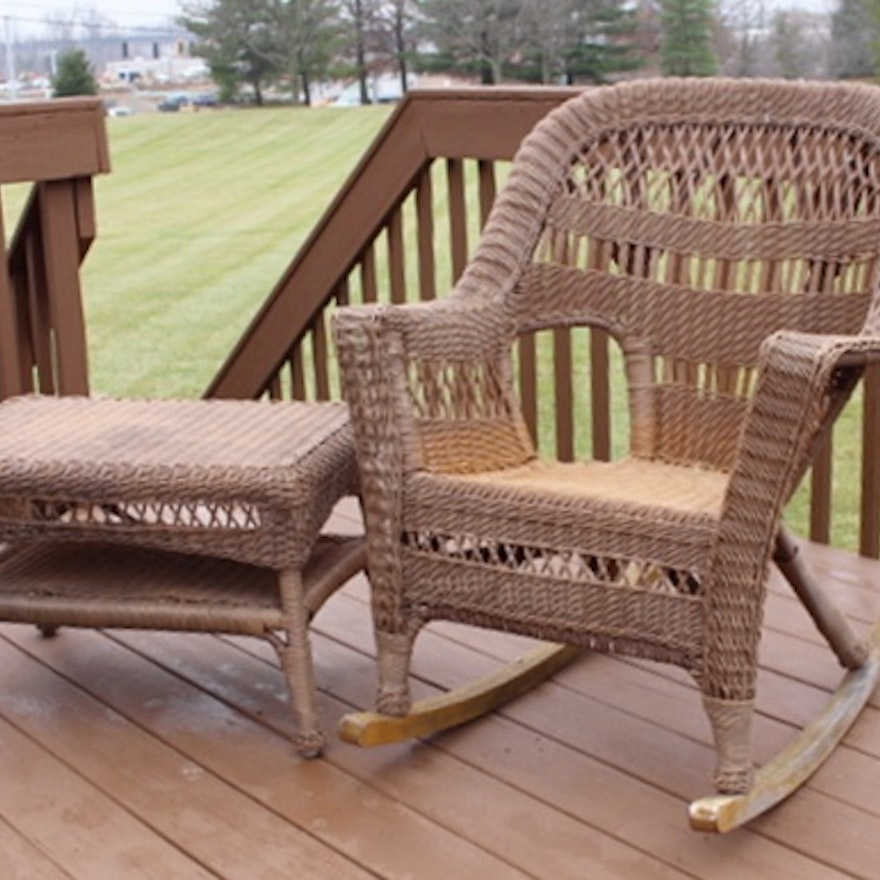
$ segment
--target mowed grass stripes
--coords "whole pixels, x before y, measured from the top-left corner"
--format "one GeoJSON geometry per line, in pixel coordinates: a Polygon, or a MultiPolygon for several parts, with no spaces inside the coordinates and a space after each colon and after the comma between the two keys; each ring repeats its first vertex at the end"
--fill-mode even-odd
{"type": "Polygon", "coordinates": [[[98,236],[83,271],[92,389],[99,394],[199,397],[388,115],[387,107],[350,108],[227,110],[212,112],[145,115],[107,120],[113,172],[96,180],[98,236]]]}

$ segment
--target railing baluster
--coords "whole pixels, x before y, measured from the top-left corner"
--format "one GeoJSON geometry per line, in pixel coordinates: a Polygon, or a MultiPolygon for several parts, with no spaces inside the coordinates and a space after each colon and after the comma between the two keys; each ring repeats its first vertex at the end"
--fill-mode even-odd
{"type": "Polygon", "coordinates": [[[342,279],[337,286],[334,298],[337,307],[342,307],[347,306],[350,302],[350,281],[348,277],[342,279]]]}
{"type": "Polygon", "coordinates": [[[19,350],[19,336],[20,320],[9,270],[3,215],[0,208],[0,394],[3,398],[21,393],[25,388],[21,372],[21,360],[19,350]]]}
{"type": "Polygon", "coordinates": [[[495,163],[487,160],[479,160],[478,164],[480,207],[480,211],[481,229],[485,224],[497,194],[497,187],[495,173],[495,163]]]}
{"type": "Polygon", "coordinates": [[[315,319],[312,332],[312,355],[315,374],[315,400],[330,400],[330,387],[328,367],[329,361],[329,350],[324,312],[321,312],[315,319]]]}
{"type": "Polygon", "coordinates": [[[611,437],[611,398],[609,360],[609,336],[606,331],[598,329],[590,329],[590,367],[592,455],[596,460],[610,461],[612,448],[611,437]]]}
{"type": "Polygon", "coordinates": [[[398,304],[405,303],[407,298],[406,287],[405,252],[403,229],[403,216],[402,209],[398,208],[392,215],[389,221],[387,230],[390,294],[391,302],[398,304]]]}
{"type": "Polygon", "coordinates": [[[810,477],[810,501],[809,534],[811,540],[827,544],[831,531],[831,507],[833,436],[829,434],[818,451],[812,465],[810,477]]]}
{"type": "Polygon", "coordinates": [[[450,159],[447,163],[450,233],[451,254],[453,281],[457,280],[465,270],[468,255],[466,199],[464,173],[464,165],[461,160],[450,159]]]}
{"type": "Polygon", "coordinates": [[[378,289],[374,246],[371,244],[365,251],[361,259],[360,266],[360,275],[362,295],[362,299],[365,304],[377,302],[378,296],[378,289]]]}
{"type": "Polygon", "coordinates": [[[417,230],[418,259],[419,299],[430,300],[436,298],[436,268],[434,252],[434,204],[431,171],[429,166],[421,175],[418,182],[416,192],[417,230]]]}
{"type": "Polygon", "coordinates": [[[529,334],[520,338],[518,342],[517,351],[519,366],[519,387],[521,399],[521,406],[525,422],[536,445],[540,444],[538,429],[538,394],[537,371],[537,344],[535,334],[529,334]]]}
{"type": "MultiPolygon", "coordinates": [[[[612,407],[609,364],[609,335],[607,331],[591,327],[589,335],[590,388],[592,457],[598,460],[606,461],[611,459],[612,446],[611,435],[611,419],[612,407]]],[[[589,241],[586,257],[588,268],[605,269],[611,264],[611,250],[608,242],[596,239],[589,241]]]]}
{"type": "Polygon", "coordinates": [[[37,389],[44,393],[54,393],[54,373],[51,325],[45,293],[45,275],[40,236],[39,203],[36,186],[32,186],[19,217],[18,224],[9,248],[8,267],[10,280],[19,318],[19,346],[20,372],[24,392],[32,392],[37,389]]]}
{"type": "MultiPolygon", "coordinates": [[[[573,388],[573,363],[571,330],[567,328],[559,328],[553,332],[554,349],[555,406],[554,410],[556,441],[556,454],[559,461],[574,461],[573,388]]],[[[554,261],[560,264],[571,264],[572,254],[566,237],[561,235],[551,235],[549,243],[554,261]]]]}
{"type": "Polygon", "coordinates": [[[291,393],[294,400],[306,400],[305,371],[303,354],[302,349],[302,340],[296,346],[292,354],[291,361],[292,385],[292,389],[291,393]]]}
{"type": "Polygon", "coordinates": [[[41,283],[41,262],[37,256],[38,245],[37,238],[38,224],[31,221],[33,217],[26,214],[20,219],[20,226],[25,225],[27,232],[17,236],[19,251],[16,255],[15,268],[10,261],[10,279],[15,299],[18,305],[20,374],[22,378],[23,389],[27,394],[38,390],[42,393],[54,394],[54,377],[50,325],[45,297],[45,285],[41,283]]]}
{"type": "Polygon", "coordinates": [[[573,367],[571,331],[567,328],[554,331],[553,337],[554,341],[555,410],[556,454],[560,461],[574,461],[573,392],[573,367]]]}
{"type": "Polygon", "coordinates": [[[80,248],[76,214],[75,187],[71,181],[51,181],[40,183],[41,223],[44,246],[47,288],[53,329],[63,328],[65,332],[56,334],[58,389],[63,394],[84,394],[88,392],[88,382],[85,331],[79,276],[80,248]]]}
{"type": "Polygon", "coordinates": [[[863,384],[864,394],[862,432],[862,458],[859,551],[862,555],[874,558],[880,557],[880,455],[878,451],[880,447],[880,364],[871,364],[866,369],[863,384]]]}

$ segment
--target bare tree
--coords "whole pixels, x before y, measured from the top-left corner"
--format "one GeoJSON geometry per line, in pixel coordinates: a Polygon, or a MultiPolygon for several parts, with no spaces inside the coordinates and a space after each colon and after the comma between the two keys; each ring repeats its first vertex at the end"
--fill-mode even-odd
{"type": "Polygon", "coordinates": [[[417,0],[416,5],[422,19],[422,36],[434,48],[435,62],[453,69],[476,72],[484,84],[495,84],[503,81],[505,64],[516,54],[520,47],[522,0],[417,0]]]}
{"type": "Polygon", "coordinates": [[[763,45],[766,39],[768,12],[766,0],[728,0],[719,7],[718,27],[724,30],[725,34],[721,41],[716,41],[716,45],[720,50],[722,71],[730,75],[744,77],[759,75],[763,54],[763,45]]]}

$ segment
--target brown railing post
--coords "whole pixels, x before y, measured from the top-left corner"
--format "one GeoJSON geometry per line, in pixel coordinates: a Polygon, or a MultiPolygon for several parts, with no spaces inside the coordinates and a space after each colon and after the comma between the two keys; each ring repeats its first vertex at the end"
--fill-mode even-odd
{"type": "Polygon", "coordinates": [[[0,106],[0,184],[29,182],[34,185],[10,241],[0,225],[4,260],[0,272],[0,397],[27,391],[82,393],[88,392],[86,340],[78,269],[96,233],[91,177],[110,170],[103,102],[97,99],[63,99],[49,102],[24,103],[0,106]]]}
{"type": "Polygon", "coordinates": [[[867,367],[863,382],[864,394],[862,433],[862,456],[859,551],[863,555],[874,558],[880,557],[880,365],[872,364],[867,367]]]}
{"type": "MultiPolygon", "coordinates": [[[[22,373],[22,363],[20,337],[21,322],[14,289],[9,272],[7,256],[4,249],[0,266],[0,399],[22,393],[25,389],[22,373]]],[[[0,215],[0,241],[5,242],[4,225],[0,215]]]]}

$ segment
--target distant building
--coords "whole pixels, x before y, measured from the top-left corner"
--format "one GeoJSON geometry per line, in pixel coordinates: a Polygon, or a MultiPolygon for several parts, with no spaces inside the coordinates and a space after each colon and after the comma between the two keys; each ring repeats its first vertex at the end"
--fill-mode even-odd
{"type": "Polygon", "coordinates": [[[159,57],[146,57],[136,56],[109,62],[105,65],[101,78],[107,84],[115,82],[138,83],[162,83],[200,80],[206,78],[209,72],[205,60],[184,55],[163,55],[160,52],[159,57]]]}

